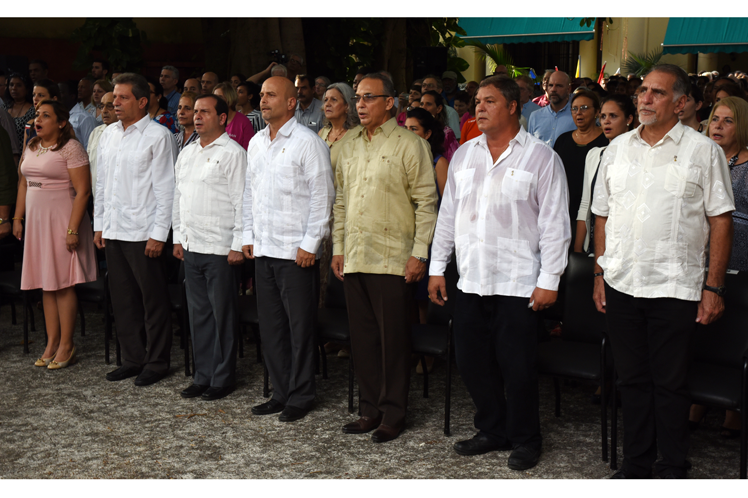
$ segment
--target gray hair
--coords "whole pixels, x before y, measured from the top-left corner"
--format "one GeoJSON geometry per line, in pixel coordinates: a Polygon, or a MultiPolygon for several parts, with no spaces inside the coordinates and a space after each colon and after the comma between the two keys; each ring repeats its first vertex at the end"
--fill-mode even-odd
{"type": "Polygon", "coordinates": [[[288,75],[287,67],[281,64],[278,64],[271,69],[271,76],[278,76],[287,77],[288,75]]]}
{"type": "Polygon", "coordinates": [[[422,81],[426,79],[434,79],[436,82],[438,91],[439,90],[443,90],[443,83],[442,79],[438,76],[433,74],[429,74],[425,76],[424,76],[422,80],[422,81]]]}
{"type": "Polygon", "coordinates": [[[674,94],[673,101],[677,100],[682,96],[691,94],[691,85],[689,77],[685,70],[678,66],[673,64],[656,64],[648,74],[655,72],[660,72],[669,74],[675,77],[675,82],[672,89],[674,94]]]}
{"type": "Polygon", "coordinates": [[[139,100],[144,97],[149,100],[146,109],[150,103],[150,87],[145,77],[135,73],[123,73],[114,80],[113,85],[122,84],[127,84],[131,86],[131,90],[136,99],[139,100]]]}
{"type": "Polygon", "coordinates": [[[167,65],[162,67],[162,70],[168,70],[172,72],[175,79],[179,80],[179,70],[175,67],[171,65],[167,65]]]}
{"type": "Polygon", "coordinates": [[[319,79],[323,81],[325,87],[329,87],[331,83],[330,79],[325,76],[319,76],[315,78],[315,82],[316,84],[316,80],[319,79]]]}
{"type": "Polygon", "coordinates": [[[383,92],[389,97],[396,98],[396,93],[393,81],[386,76],[380,73],[369,73],[363,77],[361,81],[368,79],[373,79],[381,81],[383,85],[383,92]]]}
{"type": "MultiPolygon", "coordinates": [[[[339,82],[327,86],[327,91],[336,90],[341,94],[347,106],[347,114],[344,126],[345,129],[351,129],[359,124],[359,119],[355,104],[353,102],[354,93],[352,88],[347,83],[339,82]]],[[[323,127],[330,125],[329,121],[326,116],[323,120],[323,127]]]]}

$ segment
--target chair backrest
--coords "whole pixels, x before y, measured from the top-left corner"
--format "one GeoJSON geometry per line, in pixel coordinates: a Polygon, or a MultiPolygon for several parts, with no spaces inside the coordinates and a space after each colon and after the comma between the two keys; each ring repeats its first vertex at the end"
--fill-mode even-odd
{"type": "Polygon", "coordinates": [[[325,308],[332,308],[347,309],[343,282],[340,281],[335,275],[331,267],[328,273],[327,287],[325,297],[325,308]]]}
{"type": "Polygon", "coordinates": [[[594,285],[594,259],[580,253],[570,253],[568,264],[565,271],[566,275],[566,284],[564,306],[564,315],[562,339],[573,341],[599,344],[606,330],[605,315],[597,311],[592,297],[594,285]]]}
{"type": "Polygon", "coordinates": [[[697,327],[693,343],[694,360],[717,365],[734,367],[738,368],[742,367],[742,358],[748,347],[748,272],[742,272],[736,275],[726,275],[725,284],[727,288],[727,293],[725,297],[725,311],[722,317],[709,325],[697,327]]]}

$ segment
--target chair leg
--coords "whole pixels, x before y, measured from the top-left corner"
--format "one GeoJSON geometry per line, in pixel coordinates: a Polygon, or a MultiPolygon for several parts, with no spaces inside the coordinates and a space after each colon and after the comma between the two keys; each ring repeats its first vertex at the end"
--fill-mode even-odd
{"type": "Polygon", "coordinates": [[[238,357],[240,358],[244,358],[244,339],[241,328],[238,328],[238,357]]]}
{"type": "Polygon", "coordinates": [[[109,308],[109,303],[105,301],[104,305],[105,313],[105,363],[110,365],[110,343],[112,332],[111,318],[109,308]]]}
{"type": "Polygon", "coordinates": [[[319,351],[321,356],[322,370],[322,378],[326,381],[329,377],[328,376],[328,367],[327,360],[325,352],[324,345],[320,343],[319,347],[319,351]]]}
{"type": "MultiPolygon", "coordinates": [[[[29,299],[29,301],[27,305],[29,311],[30,329],[31,332],[36,332],[35,321],[35,317],[33,309],[32,304],[29,299]]],[[[46,334],[46,326],[45,328],[45,336],[46,334]]]]}
{"type": "Polygon", "coordinates": [[[601,344],[601,372],[600,376],[601,392],[601,401],[600,405],[601,411],[601,430],[602,452],[602,462],[608,462],[608,444],[607,421],[606,374],[606,341],[604,337],[601,344]]]}
{"type": "Polygon", "coordinates": [[[23,308],[24,312],[23,327],[23,336],[24,354],[29,354],[28,339],[28,318],[29,312],[28,297],[28,293],[25,291],[23,291],[23,308]]]}
{"type": "Polygon", "coordinates": [[[185,338],[184,341],[184,353],[185,373],[185,377],[189,377],[191,375],[190,360],[191,362],[190,345],[190,338],[187,334],[186,330],[182,329],[182,333],[185,338]]]}
{"type": "Polygon", "coordinates": [[[748,476],[748,395],[748,359],[744,359],[743,364],[742,393],[740,405],[741,413],[741,424],[740,449],[740,468],[739,475],[740,479],[746,479],[748,476]]]}
{"type": "Polygon", "coordinates": [[[269,374],[266,363],[263,363],[263,368],[264,372],[263,379],[263,395],[266,399],[270,396],[269,391],[269,374]]]}
{"type": "Polygon", "coordinates": [[[11,321],[12,325],[17,325],[16,310],[14,301],[11,298],[10,302],[11,308],[11,321]]]}
{"type": "Polygon", "coordinates": [[[80,317],[81,325],[81,337],[85,337],[85,317],[83,309],[82,303],[79,299],[78,302],[78,312],[80,317]]]}
{"type": "Polygon", "coordinates": [[[618,434],[617,425],[618,417],[616,375],[614,370],[611,386],[611,392],[609,395],[609,401],[611,405],[611,438],[610,461],[610,467],[613,471],[618,469],[617,461],[617,438],[618,434]]]}
{"type": "Polygon", "coordinates": [[[117,367],[122,366],[121,355],[121,350],[119,340],[118,331],[115,335],[115,343],[116,359],[116,363],[117,367]]]}
{"type": "Polygon", "coordinates": [[[560,385],[560,381],[558,377],[554,377],[554,383],[555,405],[555,416],[560,418],[561,414],[561,400],[560,385]]]}
{"type": "Polygon", "coordinates": [[[353,405],[353,390],[354,386],[353,377],[354,371],[352,359],[349,355],[348,390],[348,412],[352,414],[354,410],[353,405]]]}
{"type": "Polygon", "coordinates": [[[263,362],[261,350],[261,341],[258,329],[253,325],[252,328],[254,338],[256,346],[256,363],[259,364],[263,362]]]}
{"type": "Polygon", "coordinates": [[[424,390],[423,395],[424,399],[429,397],[428,392],[428,377],[429,375],[428,370],[425,359],[425,355],[421,354],[423,355],[420,355],[420,360],[422,367],[423,374],[424,380],[424,390]]]}
{"type": "Polygon", "coordinates": [[[451,362],[450,348],[448,348],[446,356],[447,365],[446,372],[447,377],[446,379],[445,412],[445,416],[444,433],[447,437],[451,435],[450,428],[451,395],[451,362]]]}

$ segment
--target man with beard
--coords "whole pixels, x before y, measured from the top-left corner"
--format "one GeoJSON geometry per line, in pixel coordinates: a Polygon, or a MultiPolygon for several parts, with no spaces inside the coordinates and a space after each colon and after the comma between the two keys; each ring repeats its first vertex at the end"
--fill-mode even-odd
{"type": "Polygon", "coordinates": [[[528,126],[529,133],[552,147],[559,136],[564,133],[576,129],[571,113],[569,101],[570,87],[570,79],[567,73],[560,71],[555,71],[550,77],[546,89],[550,104],[531,114],[528,126]]]}

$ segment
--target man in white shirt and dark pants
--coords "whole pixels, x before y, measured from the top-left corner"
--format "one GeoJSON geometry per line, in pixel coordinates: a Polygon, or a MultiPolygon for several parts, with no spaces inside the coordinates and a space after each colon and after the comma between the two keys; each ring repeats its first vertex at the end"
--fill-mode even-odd
{"type": "Polygon", "coordinates": [[[735,208],[728,166],[722,149],[711,140],[679,122],[678,115],[684,108],[691,89],[687,74],[678,66],[663,64],[654,67],[639,88],[638,106],[640,127],[616,138],[603,154],[592,203],[592,212],[597,216],[594,233],[596,264],[594,299],[598,310],[606,313],[609,336],[619,381],[624,425],[623,466],[612,478],[645,478],[651,476],[653,463],[657,475],[664,478],[685,478],[688,465],[686,458],[689,442],[688,420],[690,401],[687,379],[691,339],[698,323],[707,324],[720,317],[724,309],[724,279],[732,245],[732,212],[735,208]],[[708,278],[704,281],[707,246],[710,260],[708,278]],[[663,459],[655,464],[659,449],[663,459]]]}
{"type": "Polygon", "coordinates": [[[171,325],[171,308],[162,253],[171,223],[174,188],[174,166],[177,156],[176,144],[170,131],[150,118],[147,112],[151,89],[143,76],[125,72],[114,81],[114,110],[119,120],[105,129],[99,142],[98,150],[96,195],[94,199],[94,242],[98,248],[106,250],[111,295],[118,337],[122,353],[122,367],[107,374],[107,380],[117,381],[136,376],[135,385],[144,386],[157,382],[167,375],[170,363],[170,351],[173,332],[171,325]]]}
{"type": "Polygon", "coordinates": [[[248,146],[246,181],[243,209],[244,224],[243,249],[246,258],[256,258],[256,280],[259,325],[265,359],[274,391],[270,401],[252,408],[254,415],[266,415],[281,412],[280,421],[291,422],[304,417],[312,407],[315,395],[316,314],[319,291],[319,269],[316,261],[321,254],[321,243],[330,233],[329,222],[335,194],[328,146],[313,132],[293,118],[297,103],[296,90],[292,82],[284,77],[270,77],[262,86],[260,106],[263,118],[268,126],[253,137],[248,146]]]}
{"type": "Polygon", "coordinates": [[[201,397],[204,401],[224,398],[234,390],[235,382],[240,266],[244,260],[242,252],[242,205],[246,168],[246,151],[224,132],[229,110],[225,100],[211,94],[197,97],[195,105],[194,127],[200,138],[183,149],[178,158],[175,168],[176,183],[173,207],[174,257],[184,261],[188,308],[194,352],[195,370],[193,384],[180,393],[183,398],[201,397]]]}
{"type": "Polygon", "coordinates": [[[551,306],[556,300],[559,281],[567,263],[567,253],[571,238],[568,214],[568,190],[563,166],[555,151],[520,127],[520,93],[517,83],[503,75],[482,80],[476,96],[476,115],[478,127],[483,134],[459,148],[452,159],[435,231],[430,264],[429,298],[441,306],[447,298],[455,299],[454,324],[455,353],[459,371],[477,408],[474,423],[479,432],[471,439],[456,443],[453,448],[461,455],[476,455],[493,451],[513,450],[507,464],[512,470],[525,470],[538,464],[541,448],[538,383],[536,364],[539,318],[537,312],[551,306]],[[456,296],[447,296],[444,273],[454,247],[460,276],[456,296]]]}

